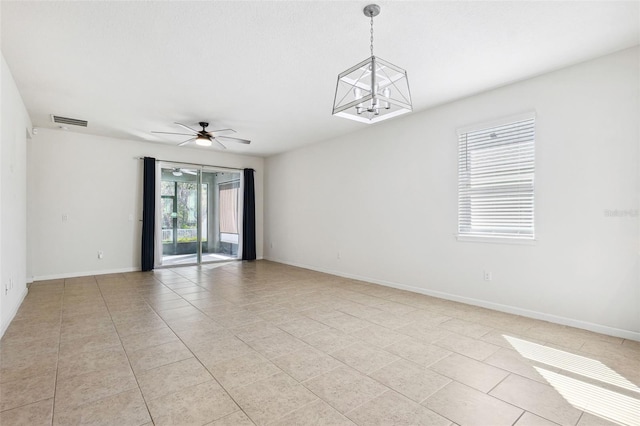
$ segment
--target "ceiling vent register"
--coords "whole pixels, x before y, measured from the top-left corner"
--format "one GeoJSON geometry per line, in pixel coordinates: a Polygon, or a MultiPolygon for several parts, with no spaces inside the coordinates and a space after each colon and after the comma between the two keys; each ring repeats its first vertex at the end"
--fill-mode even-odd
{"type": "Polygon", "coordinates": [[[86,120],[75,119],[73,118],[64,117],[53,115],[51,115],[51,118],[52,122],[65,125],[71,125],[83,127],[87,127],[88,123],[86,120]]]}

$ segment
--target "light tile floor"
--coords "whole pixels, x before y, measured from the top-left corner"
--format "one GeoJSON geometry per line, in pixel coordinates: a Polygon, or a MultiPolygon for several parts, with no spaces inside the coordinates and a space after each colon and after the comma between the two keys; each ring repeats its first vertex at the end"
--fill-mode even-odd
{"type": "Polygon", "coordinates": [[[152,272],[92,276],[35,283],[0,343],[0,425],[96,424],[119,425],[354,425],[577,425],[640,424],[640,343],[265,261],[164,269],[152,272]]]}

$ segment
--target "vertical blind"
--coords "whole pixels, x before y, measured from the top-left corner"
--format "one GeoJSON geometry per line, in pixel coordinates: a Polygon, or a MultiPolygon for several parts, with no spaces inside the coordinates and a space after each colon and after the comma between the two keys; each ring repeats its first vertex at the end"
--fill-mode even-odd
{"type": "Polygon", "coordinates": [[[239,182],[237,181],[227,183],[223,183],[219,185],[219,221],[220,233],[238,234],[238,204],[239,182]]]}
{"type": "Polygon", "coordinates": [[[535,155],[535,116],[506,124],[470,131],[459,132],[458,232],[460,236],[490,237],[534,239],[534,177],[535,155]]]}

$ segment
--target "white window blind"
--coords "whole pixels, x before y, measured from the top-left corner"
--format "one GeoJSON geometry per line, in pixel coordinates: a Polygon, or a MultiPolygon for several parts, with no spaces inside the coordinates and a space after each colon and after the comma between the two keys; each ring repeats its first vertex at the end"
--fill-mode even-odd
{"type": "Polygon", "coordinates": [[[534,239],[534,177],[535,155],[535,117],[530,116],[504,124],[468,131],[459,131],[458,232],[459,236],[534,239]]]}
{"type": "Polygon", "coordinates": [[[239,182],[239,181],[219,184],[219,229],[220,233],[234,234],[238,234],[238,204],[239,182]]]}

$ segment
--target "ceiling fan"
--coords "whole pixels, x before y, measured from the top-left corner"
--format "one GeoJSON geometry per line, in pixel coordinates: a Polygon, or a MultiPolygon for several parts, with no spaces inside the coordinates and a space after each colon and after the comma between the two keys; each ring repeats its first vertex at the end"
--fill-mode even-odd
{"type": "Polygon", "coordinates": [[[197,145],[206,146],[211,146],[214,141],[222,148],[226,150],[226,146],[220,141],[229,142],[236,142],[246,144],[250,144],[249,140],[234,137],[219,135],[218,133],[228,132],[235,133],[235,130],[231,129],[223,129],[208,131],[205,129],[209,126],[209,122],[201,122],[197,123],[202,127],[202,130],[196,130],[186,125],[176,122],[175,124],[188,130],[193,133],[185,133],[163,132],[152,131],[151,133],[162,134],[179,135],[190,136],[190,138],[180,143],[178,146],[183,146],[194,141],[197,145]]]}
{"type": "Polygon", "coordinates": [[[196,175],[198,174],[194,171],[189,169],[181,168],[173,168],[172,167],[171,172],[174,176],[182,176],[184,172],[185,173],[191,175],[196,175]]]}

